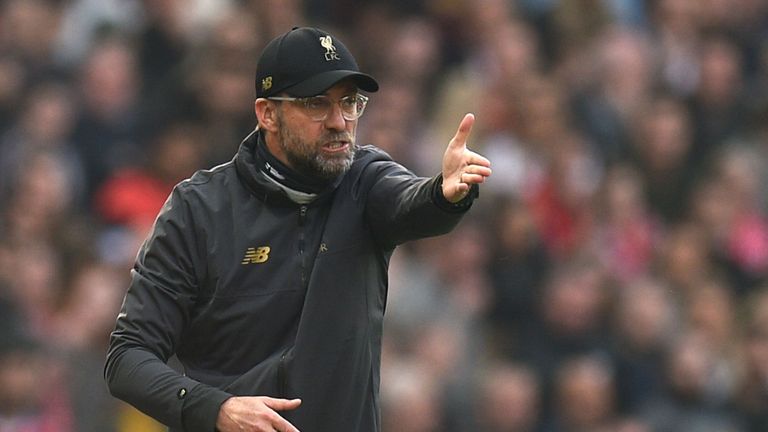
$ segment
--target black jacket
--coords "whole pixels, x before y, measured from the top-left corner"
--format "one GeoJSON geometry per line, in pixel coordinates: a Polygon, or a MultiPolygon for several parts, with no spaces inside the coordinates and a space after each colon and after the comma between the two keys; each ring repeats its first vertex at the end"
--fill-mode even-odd
{"type": "Polygon", "coordinates": [[[346,431],[372,432],[380,430],[379,399],[380,351],[389,259],[395,246],[408,240],[441,234],[453,228],[473,199],[454,207],[441,196],[440,177],[419,178],[372,146],[360,147],[350,170],[307,206],[289,200],[283,191],[257,171],[253,162],[257,141],[253,133],[241,146],[233,161],[199,173],[176,186],[160,213],[152,231],[139,252],[132,274],[132,280],[111,338],[104,375],[112,393],[175,430],[213,432],[219,407],[230,395],[258,395],[303,399],[298,410],[280,413],[303,432],[346,431]],[[174,353],[184,368],[183,376],[165,364],[174,353]]]}

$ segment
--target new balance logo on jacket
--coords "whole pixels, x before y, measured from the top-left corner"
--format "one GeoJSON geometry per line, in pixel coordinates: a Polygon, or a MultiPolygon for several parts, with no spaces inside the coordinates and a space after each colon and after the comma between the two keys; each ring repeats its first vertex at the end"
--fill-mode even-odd
{"type": "Polygon", "coordinates": [[[250,264],[257,264],[266,262],[269,258],[269,254],[272,249],[268,246],[263,246],[255,248],[252,247],[247,249],[241,264],[245,265],[250,264]]]}

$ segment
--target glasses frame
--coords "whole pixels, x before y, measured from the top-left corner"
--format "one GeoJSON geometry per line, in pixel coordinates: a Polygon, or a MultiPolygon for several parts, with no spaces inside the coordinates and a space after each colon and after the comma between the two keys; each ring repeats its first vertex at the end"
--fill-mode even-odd
{"type": "Polygon", "coordinates": [[[331,110],[327,110],[321,117],[309,115],[310,112],[309,103],[312,99],[321,98],[328,99],[331,103],[330,108],[334,104],[338,105],[345,100],[356,99],[356,103],[358,106],[358,110],[356,116],[350,115],[340,108],[343,118],[347,121],[355,121],[361,117],[366,107],[369,100],[368,96],[361,94],[356,94],[343,97],[335,101],[331,100],[327,95],[319,95],[307,97],[299,97],[279,96],[267,97],[268,100],[293,102],[301,105],[306,111],[310,118],[314,121],[322,122],[326,120],[330,114],[331,110]]]}

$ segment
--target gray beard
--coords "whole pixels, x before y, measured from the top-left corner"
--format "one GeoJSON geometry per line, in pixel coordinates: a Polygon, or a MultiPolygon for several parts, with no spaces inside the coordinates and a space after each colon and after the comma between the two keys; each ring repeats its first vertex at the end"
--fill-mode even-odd
{"type": "Polygon", "coordinates": [[[321,137],[317,142],[309,143],[301,140],[290,131],[282,125],[282,119],[278,118],[279,126],[279,144],[285,155],[290,166],[301,174],[328,180],[335,178],[349,170],[354,160],[356,145],[354,141],[355,137],[346,132],[328,133],[321,137]],[[322,143],[336,140],[349,140],[351,144],[347,152],[331,157],[325,157],[321,152],[320,147],[322,143]]]}

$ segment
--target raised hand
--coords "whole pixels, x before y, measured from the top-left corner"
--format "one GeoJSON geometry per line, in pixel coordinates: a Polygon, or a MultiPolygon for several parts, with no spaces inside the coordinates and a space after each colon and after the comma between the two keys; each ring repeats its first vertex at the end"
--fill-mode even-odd
{"type": "Polygon", "coordinates": [[[452,203],[456,203],[465,197],[468,193],[472,184],[479,184],[484,182],[487,177],[491,175],[490,161],[481,155],[467,149],[467,140],[475,120],[474,115],[470,113],[464,116],[455,135],[450,141],[444,155],[442,163],[442,172],[443,178],[442,191],[445,198],[452,203]]]}
{"type": "Polygon", "coordinates": [[[225,401],[221,406],[217,420],[216,427],[217,432],[300,432],[295,427],[277,413],[277,411],[291,410],[297,408],[302,402],[298,399],[278,399],[267,397],[233,397],[225,401]]]}

